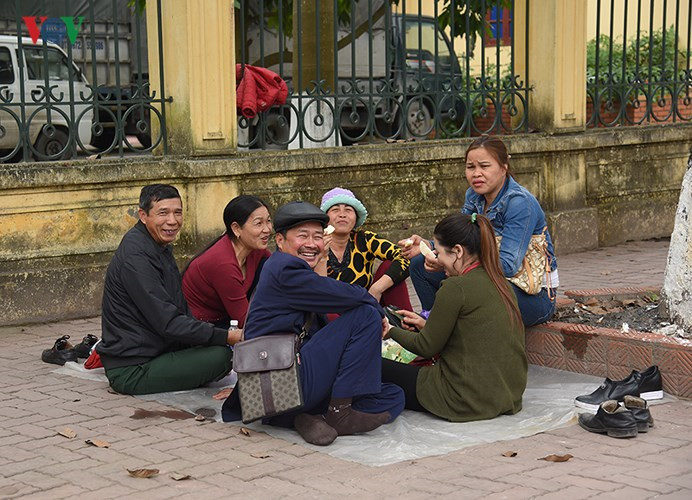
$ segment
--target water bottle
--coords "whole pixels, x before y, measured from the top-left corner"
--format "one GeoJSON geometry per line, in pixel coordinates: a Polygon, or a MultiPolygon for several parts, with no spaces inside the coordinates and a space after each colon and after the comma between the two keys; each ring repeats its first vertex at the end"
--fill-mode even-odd
{"type": "MultiPolygon", "coordinates": [[[[239,325],[238,320],[231,319],[229,325],[229,332],[233,330],[237,330],[239,329],[239,325]]],[[[233,350],[233,346],[228,345],[231,350],[233,350]]]]}

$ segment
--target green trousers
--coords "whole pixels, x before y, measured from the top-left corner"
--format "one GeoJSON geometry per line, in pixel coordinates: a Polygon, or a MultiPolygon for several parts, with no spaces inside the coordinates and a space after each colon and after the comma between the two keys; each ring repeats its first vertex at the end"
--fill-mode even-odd
{"type": "Polygon", "coordinates": [[[232,367],[232,352],[227,346],[198,346],[161,355],[144,364],[113,368],[106,370],[106,375],[112,388],[119,393],[134,395],[195,389],[207,383],[221,379],[229,373],[232,367]]]}

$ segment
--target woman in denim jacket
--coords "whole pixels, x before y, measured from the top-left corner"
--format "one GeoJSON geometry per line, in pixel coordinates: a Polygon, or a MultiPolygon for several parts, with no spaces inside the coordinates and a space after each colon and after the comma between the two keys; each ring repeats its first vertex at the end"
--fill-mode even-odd
{"type": "MultiPolygon", "coordinates": [[[[466,177],[471,187],[467,190],[462,212],[468,214],[477,213],[485,215],[491,222],[497,235],[503,236],[500,247],[500,263],[505,277],[510,278],[518,272],[528,248],[531,236],[542,233],[546,225],[545,214],[535,197],[515,180],[509,167],[509,156],[505,145],[498,137],[484,136],[475,140],[466,151],[466,177]]],[[[551,264],[551,272],[539,293],[531,296],[512,283],[524,324],[529,326],[548,321],[554,312],[556,292],[559,282],[551,235],[546,231],[548,251],[551,264]]],[[[420,236],[414,235],[409,238],[413,243],[403,240],[398,243],[403,249],[403,255],[411,260],[410,275],[424,311],[431,309],[436,292],[445,276],[433,259],[425,259],[419,252],[420,236]]]]}

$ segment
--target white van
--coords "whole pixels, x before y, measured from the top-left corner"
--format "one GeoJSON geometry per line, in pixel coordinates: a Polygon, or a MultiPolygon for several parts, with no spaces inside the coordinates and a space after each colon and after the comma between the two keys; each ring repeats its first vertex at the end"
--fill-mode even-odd
{"type": "Polygon", "coordinates": [[[16,36],[0,36],[0,162],[21,157],[22,145],[19,132],[19,124],[24,123],[27,129],[31,155],[38,160],[57,160],[71,157],[72,150],[70,129],[77,132],[82,145],[86,146],[90,143],[93,112],[91,91],[87,80],[75,64],[69,64],[67,55],[58,45],[48,42],[45,50],[41,38],[35,44],[28,38],[22,38],[23,59],[25,64],[23,73],[19,69],[19,44],[16,36]],[[72,81],[72,99],[76,103],[71,111],[70,102],[70,77],[72,81]],[[47,76],[51,96],[46,96],[44,89],[47,76]],[[19,77],[23,74],[23,93],[19,77]],[[48,123],[49,108],[52,127],[48,123]],[[77,126],[69,127],[73,119],[77,126]],[[22,117],[22,103],[24,103],[24,117],[22,117]]]}

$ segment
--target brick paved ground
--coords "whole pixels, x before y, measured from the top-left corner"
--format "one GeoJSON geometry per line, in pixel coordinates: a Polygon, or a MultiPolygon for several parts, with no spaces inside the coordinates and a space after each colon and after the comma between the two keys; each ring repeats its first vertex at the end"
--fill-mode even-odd
{"type": "MultiPolygon", "coordinates": [[[[648,433],[629,440],[619,440],[585,432],[576,425],[527,438],[472,447],[452,454],[374,468],[345,461],[258,433],[242,436],[235,425],[163,418],[130,419],[134,409],[166,409],[159,404],[106,392],[99,383],[51,374],[54,366],[38,362],[40,351],[65,332],[76,338],[99,331],[99,319],[94,318],[50,324],[0,328],[3,345],[0,355],[0,498],[62,498],[85,494],[100,498],[252,498],[357,496],[361,498],[421,498],[435,496],[454,498],[633,498],[692,498],[692,401],[677,401],[653,407],[656,426],[648,433]],[[129,478],[125,468],[157,467],[162,474],[150,479],[129,478]],[[551,463],[537,459],[550,454],[573,454],[574,458],[565,463],[551,463]],[[83,443],[88,438],[109,441],[110,449],[96,448],[83,443]],[[67,426],[77,432],[77,437],[70,440],[55,433],[67,426]],[[192,480],[176,482],[169,477],[174,472],[193,475],[192,480]],[[508,459],[500,454],[511,449],[519,454],[508,459]]],[[[666,256],[666,242],[643,242],[560,258],[563,288],[660,284],[666,256]],[[588,273],[592,267],[608,274],[588,273]]]]}

